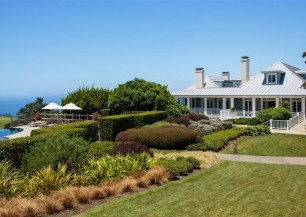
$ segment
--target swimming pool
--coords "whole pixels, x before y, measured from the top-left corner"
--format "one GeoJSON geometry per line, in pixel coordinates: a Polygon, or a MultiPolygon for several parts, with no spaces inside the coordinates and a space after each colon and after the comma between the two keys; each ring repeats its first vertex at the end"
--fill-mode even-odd
{"type": "Polygon", "coordinates": [[[20,132],[22,130],[13,128],[11,129],[0,129],[0,141],[3,140],[5,140],[4,136],[6,136],[20,132]]]}

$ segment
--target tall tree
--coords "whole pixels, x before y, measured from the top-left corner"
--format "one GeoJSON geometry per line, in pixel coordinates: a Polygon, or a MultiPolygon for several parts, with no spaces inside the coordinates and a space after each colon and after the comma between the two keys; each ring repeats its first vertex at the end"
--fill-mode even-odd
{"type": "Polygon", "coordinates": [[[64,105],[70,103],[74,103],[78,106],[82,108],[82,114],[92,114],[97,111],[99,112],[102,108],[103,109],[107,108],[107,104],[109,96],[110,91],[108,89],[100,88],[95,88],[93,85],[90,89],[90,87],[81,87],[77,89],[77,90],[70,93],[64,98],[62,98],[62,105],[64,105]]]}
{"type": "MultiPolygon", "coordinates": [[[[302,57],[305,58],[306,56],[306,52],[303,52],[302,57]]],[[[305,62],[306,64],[306,61],[305,62]]]]}
{"type": "Polygon", "coordinates": [[[133,81],[129,81],[124,84],[119,85],[110,95],[109,102],[109,107],[113,112],[113,113],[117,114],[121,113],[125,111],[137,111],[160,110],[166,110],[169,105],[175,104],[175,100],[174,98],[167,89],[168,86],[142,80],[144,79],[135,78],[133,81]]]}
{"type": "Polygon", "coordinates": [[[40,97],[37,97],[35,101],[33,102],[27,103],[24,107],[20,108],[19,112],[17,113],[22,114],[34,114],[39,111],[45,106],[47,105],[43,102],[44,100],[44,99],[40,97]]]}

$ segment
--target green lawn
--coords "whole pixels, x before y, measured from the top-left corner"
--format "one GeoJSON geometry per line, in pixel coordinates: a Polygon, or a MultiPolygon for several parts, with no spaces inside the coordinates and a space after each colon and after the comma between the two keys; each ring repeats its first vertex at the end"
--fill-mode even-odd
{"type": "Polygon", "coordinates": [[[235,216],[306,216],[306,166],[274,165],[246,163],[225,161],[211,169],[199,173],[179,181],[172,182],[164,186],[127,196],[105,203],[77,216],[80,217],[87,217],[91,216],[102,217],[119,217],[129,216],[133,217],[154,216],[181,216],[185,217],[194,216],[208,216],[212,217],[235,216]]]}
{"type": "MultiPolygon", "coordinates": [[[[270,134],[268,135],[253,137],[245,138],[238,140],[238,154],[254,155],[279,156],[306,156],[306,136],[302,135],[282,134],[270,134]]],[[[232,147],[222,150],[221,153],[233,153],[232,147]]]]}
{"type": "Polygon", "coordinates": [[[5,124],[10,122],[10,118],[8,117],[0,117],[0,129],[3,129],[5,125],[5,124]]]}

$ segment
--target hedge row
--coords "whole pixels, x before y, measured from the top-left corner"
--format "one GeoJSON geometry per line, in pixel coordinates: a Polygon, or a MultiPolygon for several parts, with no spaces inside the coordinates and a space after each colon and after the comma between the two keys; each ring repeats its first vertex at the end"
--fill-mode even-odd
{"type": "Polygon", "coordinates": [[[38,135],[47,134],[51,136],[55,136],[64,135],[72,136],[81,137],[88,141],[94,141],[98,140],[98,133],[99,129],[98,122],[90,121],[86,121],[82,122],[77,122],[66,124],[61,124],[48,127],[41,128],[36,130],[31,131],[31,136],[38,135]]]}
{"type": "Polygon", "coordinates": [[[28,151],[31,146],[38,142],[45,141],[50,138],[55,137],[62,135],[67,135],[73,137],[81,137],[89,141],[93,140],[97,137],[98,129],[98,123],[91,121],[84,122],[75,123],[67,124],[57,125],[50,127],[42,128],[37,130],[33,130],[30,137],[25,137],[8,140],[0,141],[0,160],[10,160],[15,166],[20,167],[21,163],[22,156],[28,151]]]}
{"type": "Polygon", "coordinates": [[[114,140],[116,136],[119,132],[124,131],[130,128],[135,128],[140,127],[144,125],[151,124],[158,121],[163,120],[167,117],[167,113],[163,111],[147,111],[149,112],[145,112],[134,114],[124,114],[111,116],[101,117],[99,119],[101,140],[103,140],[114,141],[114,140]]]}
{"type": "Polygon", "coordinates": [[[242,135],[255,136],[259,136],[272,133],[271,132],[269,127],[261,125],[249,127],[242,128],[238,128],[223,130],[202,137],[203,142],[201,143],[189,145],[186,150],[197,150],[206,151],[208,150],[217,152],[218,151],[222,150],[227,143],[231,140],[237,139],[238,137],[242,135]]]}

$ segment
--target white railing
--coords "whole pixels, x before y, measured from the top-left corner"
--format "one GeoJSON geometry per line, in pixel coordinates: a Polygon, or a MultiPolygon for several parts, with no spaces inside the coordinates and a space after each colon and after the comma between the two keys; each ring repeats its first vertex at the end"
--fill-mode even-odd
{"type": "MultiPolygon", "coordinates": [[[[289,130],[298,124],[304,121],[305,119],[305,113],[303,112],[297,112],[294,117],[293,117],[288,120],[272,120],[268,121],[269,125],[268,126],[272,129],[285,130],[289,130]]],[[[263,123],[264,124],[268,122],[263,123]]]]}

